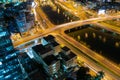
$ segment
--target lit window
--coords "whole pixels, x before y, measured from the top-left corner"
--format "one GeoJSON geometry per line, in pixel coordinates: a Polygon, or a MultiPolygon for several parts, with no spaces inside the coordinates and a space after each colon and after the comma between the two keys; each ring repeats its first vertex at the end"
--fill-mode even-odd
{"type": "Polygon", "coordinates": [[[0,62],[0,65],[2,65],[2,62],[0,62]]]}
{"type": "Polygon", "coordinates": [[[7,47],[6,50],[8,51],[12,49],[14,47],[11,46],[9,47],[7,47]]]}
{"type": "Polygon", "coordinates": [[[3,36],[7,33],[5,32],[1,32],[0,35],[1,38],[3,36]]]}
{"type": "Polygon", "coordinates": [[[54,67],[57,65],[55,64],[51,65],[54,67]]]}
{"type": "Polygon", "coordinates": [[[5,57],[5,59],[9,59],[14,56],[16,56],[15,52],[14,54],[10,54],[5,57]]]}

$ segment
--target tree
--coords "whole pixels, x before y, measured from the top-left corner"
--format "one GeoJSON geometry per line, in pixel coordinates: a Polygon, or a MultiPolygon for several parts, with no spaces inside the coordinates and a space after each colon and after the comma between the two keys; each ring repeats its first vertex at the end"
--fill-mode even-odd
{"type": "Polygon", "coordinates": [[[103,71],[99,71],[97,76],[95,76],[94,80],[101,80],[104,76],[105,75],[103,71]]]}
{"type": "Polygon", "coordinates": [[[75,80],[73,78],[69,77],[64,80],[75,80]]]}
{"type": "Polygon", "coordinates": [[[104,76],[105,75],[103,71],[99,71],[99,73],[98,71],[99,77],[103,78],[104,76]]]}
{"type": "Polygon", "coordinates": [[[92,77],[89,73],[88,75],[89,69],[88,67],[82,67],[84,66],[80,67],[78,71],[77,72],[77,80],[91,80],[92,78],[92,77]]]}

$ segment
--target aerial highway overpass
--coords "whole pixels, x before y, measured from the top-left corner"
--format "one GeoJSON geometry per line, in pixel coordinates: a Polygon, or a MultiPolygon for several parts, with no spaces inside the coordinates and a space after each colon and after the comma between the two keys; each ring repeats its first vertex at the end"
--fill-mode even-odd
{"type": "MultiPolygon", "coordinates": [[[[66,23],[59,25],[55,25],[54,27],[46,29],[42,34],[37,34],[22,38],[20,40],[13,43],[15,47],[16,47],[27,42],[42,36],[54,31],[59,30],[63,28],[64,29],[68,29],[72,28],[86,24],[91,24],[92,23],[97,24],[94,22],[97,22],[107,20],[120,18],[120,15],[116,16],[109,16],[103,17],[95,18],[84,20],[75,21],[67,23],[66,23]]],[[[106,26],[102,27],[104,26],[100,26],[98,27],[104,28],[110,31],[116,32],[116,33],[120,34],[120,30],[116,28],[112,27],[112,29],[109,27],[104,27],[106,26]]]]}

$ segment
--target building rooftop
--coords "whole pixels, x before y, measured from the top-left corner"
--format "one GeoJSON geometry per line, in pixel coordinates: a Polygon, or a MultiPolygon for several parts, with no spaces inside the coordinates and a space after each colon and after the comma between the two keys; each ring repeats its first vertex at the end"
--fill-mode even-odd
{"type": "Polygon", "coordinates": [[[67,55],[69,59],[70,59],[76,56],[77,55],[72,52],[71,51],[69,55],[67,55]]]}
{"type": "Polygon", "coordinates": [[[31,48],[35,51],[35,52],[40,54],[41,55],[42,55],[52,50],[51,47],[46,47],[41,44],[39,45],[37,45],[31,48]]]}
{"type": "Polygon", "coordinates": [[[61,52],[59,53],[62,58],[66,61],[67,61],[75,57],[76,55],[72,52],[71,51],[69,55],[65,55],[65,54],[61,52]]]}
{"type": "Polygon", "coordinates": [[[44,38],[46,41],[50,41],[54,40],[55,37],[51,35],[46,36],[48,37],[44,37],[44,38]]]}
{"type": "Polygon", "coordinates": [[[68,47],[65,46],[61,49],[65,51],[66,51],[66,52],[70,50],[68,47]]]}
{"type": "Polygon", "coordinates": [[[50,55],[48,56],[43,59],[47,65],[50,65],[56,63],[58,61],[57,57],[54,56],[54,55],[50,55]]]}
{"type": "Polygon", "coordinates": [[[50,44],[54,47],[55,47],[59,45],[59,43],[55,41],[50,44]]]}

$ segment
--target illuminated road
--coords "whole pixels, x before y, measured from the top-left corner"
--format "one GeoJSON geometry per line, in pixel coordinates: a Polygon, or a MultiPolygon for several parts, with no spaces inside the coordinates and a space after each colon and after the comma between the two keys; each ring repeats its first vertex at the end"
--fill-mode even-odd
{"type": "Polygon", "coordinates": [[[76,10],[74,10],[74,8],[71,7],[71,8],[69,8],[60,3],[61,2],[55,1],[56,4],[60,5],[63,9],[67,10],[69,12],[78,17],[81,18],[79,15],[77,15],[77,11],[76,10]],[[71,9],[72,8],[72,10],[71,9]],[[73,11],[74,10],[74,11],[73,11]]]}
{"type": "MultiPolygon", "coordinates": [[[[116,18],[120,18],[120,15],[116,16],[110,16],[95,18],[85,20],[81,20],[67,23],[59,25],[56,26],[51,23],[48,19],[44,13],[41,9],[40,7],[39,9],[39,2],[35,2],[36,4],[35,8],[34,6],[36,13],[36,17],[41,24],[39,25],[42,25],[42,20],[44,19],[46,24],[49,26],[49,29],[45,30],[44,33],[40,34],[40,33],[30,36],[20,39],[17,41],[16,41],[13,43],[15,47],[19,45],[24,44],[24,43],[34,39],[41,36],[42,35],[47,34],[53,31],[58,30],[61,28],[66,29],[68,29],[79,26],[86,24],[88,24],[94,22],[95,22],[96,25],[96,22],[100,21],[109,20],[116,18]]],[[[115,30],[112,29],[114,31],[119,33],[120,31],[120,30],[113,27],[114,29],[115,30]]],[[[107,28],[106,26],[106,29],[111,31],[111,29],[112,28],[107,28]]]]}
{"type": "MultiPolygon", "coordinates": [[[[23,45],[29,41],[29,42],[32,41],[33,41],[37,38],[42,37],[54,31],[64,29],[64,30],[79,26],[86,24],[91,24],[91,23],[99,25],[98,24],[97,22],[100,21],[109,20],[113,19],[120,18],[120,15],[114,16],[108,16],[96,18],[93,18],[85,20],[81,20],[67,23],[59,25],[54,25],[49,21],[44,13],[39,7],[38,5],[36,8],[36,11],[38,15],[36,17],[40,19],[38,19],[39,23],[41,21],[41,25],[42,23],[43,22],[40,20],[44,19],[45,19],[45,21],[47,25],[49,28],[47,28],[44,32],[40,34],[40,33],[35,34],[21,39],[20,40],[13,43],[15,47],[22,45],[23,45]],[[41,16],[42,18],[42,19],[40,18],[41,16]]],[[[70,42],[73,42],[74,47],[75,46],[79,46],[80,49],[81,47],[82,51],[83,49],[85,53],[91,57],[96,60],[95,57],[97,57],[97,61],[106,65],[106,66],[109,65],[111,66],[107,66],[110,68],[108,69],[113,69],[115,73],[120,74],[120,69],[118,69],[115,65],[114,67],[113,63],[107,61],[109,60],[104,60],[104,59],[97,55],[95,55],[93,51],[89,51],[85,46],[81,45],[80,45],[76,42],[72,41],[70,42]]],[[[106,76],[108,80],[120,80],[118,77],[117,77],[112,73],[108,71],[106,71],[105,68],[102,68],[97,70],[101,70],[101,69],[105,70],[105,74],[106,73],[108,73],[110,74],[106,76]],[[109,79],[110,78],[112,79],[109,79]]],[[[115,29],[117,28],[112,27],[112,30],[111,27],[104,27],[105,29],[116,32],[120,34],[120,29],[115,29]]],[[[93,65],[95,65],[95,64],[96,63],[92,63],[88,62],[88,64],[93,65]]],[[[67,38],[69,41],[72,39],[68,38],[67,38]]],[[[103,28],[103,26],[99,26],[102,28],[103,28]]],[[[84,61],[86,62],[89,60],[84,61]]],[[[96,65],[97,67],[100,67],[98,66],[96,65]]],[[[66,38],[66,36],[64,37],[66,38]]],[[[97,69],[96,67],[95,68],[97,69]]]]}
{"type": "Polygon", "coordinates": [[[70,42],[71,40],[69,42],[68,38],[64,37],[62,37],[59,35],[55,35],[56,38],[58,42],[59,42],[65,45],[71,49],[77,56],[78,54],[78,58],[79,57],[81,61],[83,61],[87,64],[89,65],[86,65],[90,67],[95,71],[99,71],[103,70],[105,73],[105,78],[101,80],[119,80],[120,78],[117,77],[113,74],[107,70],[102,66],[98,63],[94,62],[96,61],[90,60],[92,59],[88,57],[81,52],[81,47],[74,48],[77,46],[74,47],[73,45],[76,45],[80,43],[75,44],[70,42]],[[78,51],[78,49],[79,49],[79,50],[78,51]]]}
{"type": "MultiPolygon", "coordinates": [[[[78,42],[77,42],[72,38],[68,36],[63,33],[61,35],[66,39],[64,40],[68,40],[68,42],[69,42],[73,45],[79,49],[87,55],[98,62],[99,63],[103,65],[104,66],[106,66],[104,68],[100,68],[106,71],[105,72],[105,73],[109,73],[110,75],[109,76],[112,80],[119,80],[120,78],[120,68],[113,63],[109,61],[103,57],[91,50],[85,46],[78,42]],[[107,72],[106,69],[104,69],[106,67],[106,68],[111,69],[111,71],[118,75],[119,77],[116,76],[108,70],[107,72]],[[112,76],[113,78],[113,79],[111,78],[112,76]],[[116,79],[114,79],[114,78],[115,78],[116,79]]],[[[109,79],[108,78],[108,80],[109,80],[109,79]]]]}
{"type": "Polygon", "coordinates": [[[37,16],[36,17],[37,19],[40,23],[41,24],[45,27],[42,28],[48,27],[49,27],[49,28],[54,26],[54,23],[53,25],[47,17],[47,15],[45,15],[45,14],[42,10],[39,5],[40,5],[38,0],[35,1],[37,2],[35,2],[37,6],[36,5],[35,9],[37,16]]]}
{"type": "MultiPolygon", "coordinates": [[[[88,20],[83,20],[75,21],[63,24],[56,26],[55,27],[63,28],[61,27],[63,27],[68,29],[80,26],[80,25],[86,23],[84,24],[89,23],[87,24],[92,23],[96,23],[100,21],[108,20],[120,18],[120,15],[116,15],[118,16],[109,16],[96,18],[86,19],[88,20]],[[70,28],[70,26],[71,26],[71,27],[70,28]]],[[[108,30],[112,30],[110,28],[106,28],[108,30]]],[[[119,31],[117,29],[114,30],[119,31]]],[[[101,27],[100,25],[99,27],[101,27]]],[[[102,28],[103,28],[103,27],[102,26],[102,28]]]]}
{"type": "Polygon", "coordinates": [[[102,22],[98,23],[94,23],[97,25],[102,27],[100,28],[104,27],[102,28],[104,29],[115,32],[116,33],[120,34],[120,27],[119,27],[112,25],[111,25],[107,23],[102,22]],[[108,30],[108,28],[109,28],[109,29],[108,30]]]}
{"type": "Polygon", "coordinates": [[[87,14],[83,8],[84,7],[79,6],[81,5],[77,6],[76,4],[76,7],[74,7],[75,5],[74,1],[69,1],[63,2],[59,1],[55,1],[56,4],[60,6],[67,11],[71,13],[77,17],[78,17],[82,20],[87,19],[88,15],[87,17],[87,14]]]}
{"type": "MultiPolygon", "coordinates": [[[[81,20],[67,23],[55,26],[53,28],[49,28],[47,29],[41,34],[37,33],[39,34],[32,35],[21,39],[20,40],[13,43],[15,47],[19,45],[24,44],[24,43],[34,39],[41,36],[42,34],[42,36],[49,33],[54,31],[59,30],[62,28],[64,29],[68,29],[83,25],[84,24],[90,24],[95,22],[98,21],[108,20],[109,19],[120,18],[120,16],[108,16],[106,17],[94,18],[85,20],[81,20]]],[[[113,27],[115,32],[119,32],[120,35],[120,30],[113,27]]],[[[107,29],[111,31],[111,28],[107,28],[107,29]]],[[[49,22],[49,24],[50,24],[50,23],[49,22]]]]}
{"type": "MultiPolygon", "coordinates": [[[[15,44],[13,45],[17,46],[21,44],[25,44],[25,42],[27,42],[31,40],[36,39],[36,38],[45,36],[45,35],[50,33],[51,32],[58,30],[61,28],[62,28],[66,29],[64,28],[68,29],[72,27],[76,27],[76,26],[90,23],[91,20],[91,22],[95,20],[95,19],[99,19],[100,18],[96,18],[94,19],[85,20],[81,21],[77,21],[73,22],[60,25],[57,26],[53,28],[49,29],[47,29],[44,33],[40,34],[36,34],[32,36],[26,37],[21,40],[20,40],[15,44]]],[[[116,73],[120,74],[119,70],[120,71],[119,69],[115,67],[115,68],[110,66],[112,66],[112,64],[110,64],[111,62],[109,64],[108,60],[101,59],[101,56],[100,59],[98,62],[103,62],[105,64],[110,65],[109,68],[110,69],[111,67],[114,71],[114,72],[118,72],[116,73]]],[[[85,46],[81,46],[80,48],[85,51],[86,55],[87,53],[91,53],[92,56],[90,56],[94,58],[92,59],[95,59],[96,56],[93,54],[94,52],[90,50],[89,52],[85,46]],[[95,57],[93,57],[94,55],[95,57]]],[[[78,45],[78,43],[74,42],[74,45],[78,45]]],[[[70,39],[68,39],[69,40],[70,42],[70,39]]],[[[105,19],[106,19],[106,18],[105,17],[105,19]]],[[[71,42],[72,42],[73,41],[71,41],[71,42]]],[[[98,56],[98,55],[97,54],[97,56],[98,56]]],[[[97,59],[98,61],[98,58],[97,59]]],[[[114,79],[113,78],[113,80],[114,80],[114,79]]]]}
{"type": "Polygon", "coordinates": [[[43,23],[42,22],[43,20],[41,16],[38,11],[37,12],[38,6],[39,4],[36,2],[34,2],[35,4],[34,10],[35,18],[36,21],[39,21],[40,24],[42,29],[43,29],[44,31],[45,27],[43,27],[43,23]]]}
{"type": "MultiPolygon", "coordinates": [[[[61,29],[59,28],[68,29],[75,27],[80,26],[84,24],[88,24],[98,21],[100,21],[108,19],[120,18],[120,16],[109,16],[105,17],[95,18],[84,20],[81,21],[81,20],[67,23],[55,26],[53,28],[49,28],[44,31],[43,33],[39,34],[40,33],[32,35],[24,38],[20,39],[17,41],[13,43],[15,47],[19,45],[24,44],[24,43],[34,39],[41,36],[42,35],[43,37],[44,34],[48,34],[48,33],[61,29]]],[[[120,33],[120,30],[119,30],[115,28],[114,31],[115,31],[120,33]]],[[[112,29],[110,28],[106,28],[110,30],[112,29]]],[[[49,24],[51,24],[50,22],[49,24]]]]}
{"type": "MultiPolygon", "coordinates": [[[[78,17],[80,17],[80,20],[83,17],[83,19],[85,19],[85,17],[87,17],[86,13],[90,14],[91,16],[93,16],[93,17],[97,17],[97,16],[100,17],[96,12],[91,11],[90,9],[86,9],[84,6],[81,6],[81,5],[77,5],[77,3],[74,2],[74,1],[66,1],[66,2],[62,2],[62,1],[55,1],[57,5],[57,4],[60,5],[63,8],[69,12],[78,17]],[[81,13],[83,13],[81,14],[81,13]],[[69,4],[68,3],[69,3],[69,4]],[[76,5],[76,6],[75,5],[76,5]],[[84,13],[83,12],[84,12],[84,13]]],[[[105,29],[109,31],[115,32],[119,34],[120,31],[119,28],[115,27],[115,26],[108,25],[102,22],[101,24],[97,23],[98,21],[97,20],[95,22],[96,25],[100,26],[100,27],[105,29]],[[102,24],[102,25],[101,25],[102,24]]],[[[114,14],[119,16],[120,14],[114,14]]],[[[107,16],[107,15],[104,15],[104,16],[107,16]]],[[[88,17],[89,18],[89,16],[88,17]]],[[[87,19],[87,18],[86,19],[87,19]]]]}

